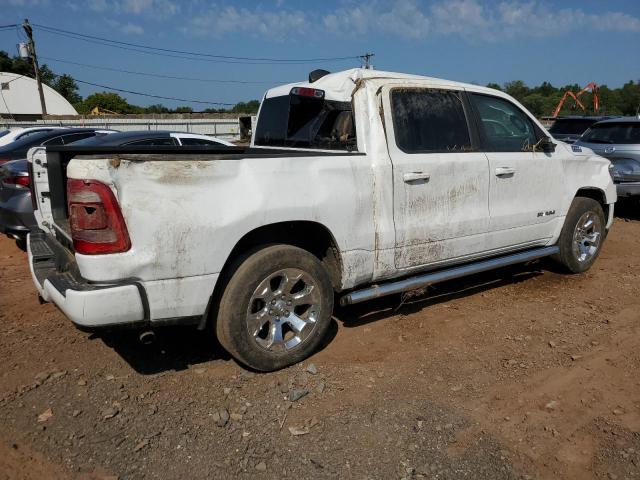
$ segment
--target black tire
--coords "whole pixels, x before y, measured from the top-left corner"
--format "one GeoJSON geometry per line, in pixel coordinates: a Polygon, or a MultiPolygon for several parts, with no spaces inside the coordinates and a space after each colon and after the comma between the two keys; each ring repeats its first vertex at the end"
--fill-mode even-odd
{"type": "Polygon", "coordinates": [[[605,227],[606,223],[604,213],[600,204],[596,201],[590,198],[582,197],[575,197],[570,207],[560,236],[557,244],[561,251],[554,258],[567,270],[572,273],[581,273],[588,270],[593,264],[599,255],[606,236],[606,232],[605,227]],[[584,225],[580,225],[585,218],[585,215],[591,214],[595,224],[592,233],[598,230],[598,237],[597,242],[587,242],[587,246],[590,245],[594,247],[590,253],[583,258],[580,256],[584,253],[577,250],[577,236],[581,233],[576,231],[584,225]]]}
{"type": "Polygon", "coordinates": [[[25,236],[20,236],[20,237],[16,239],[16,244],[19,249],[25,252],[27,251],[27,237],[25,236]]]}
{"type": "MultiPolygon", "coordinates": [[[[327,271],[315,256],[303,249],[288,245],[278,244],[265,247],[250,253],[238,262],[221,296],[216,322],[216,334],[221,345],[238,361],[256,370],[263,371],[274,371],[302,361],[316,351],[326,334],[331,321],[333,306],[333,288],[327,271]],[[302,272],[306,275],[300,280],[306,293],[308,284],[312,285],[314,304],[302,313],[293,310],[306,305],[288,307],[279,294],[274,299],[271,295],[279,289],[287,276],[278,277],[279,272],[302,272]],[[283,351],[272,351],[264,345],[272,339],[271,328],[279,328],[281,333],[289,327],[288,334],[292,343],[304,337],[299,344],[283,351]],[[266,321],[258,336],[249,332],[249,320],[250,308],[264,313],[264,319],[255,324],[266,321]],[[259,286],[263,287],[266,281],[272,290],[264,296],[272,299],[265,303],[254,295],[259,286]],[[296,320],[307,316],[301,333],[295,332],[289,323],[294,316],[296,320]],[[271,315],[270,305],[276,301],[280,302],[273,306],[276,315],[271,315]]],[[[289,305],[294,297],[293,289],[289,288],[289,305]]],[[[279,343],[271,348],[285,348],[283,343],[279,343]]]]}

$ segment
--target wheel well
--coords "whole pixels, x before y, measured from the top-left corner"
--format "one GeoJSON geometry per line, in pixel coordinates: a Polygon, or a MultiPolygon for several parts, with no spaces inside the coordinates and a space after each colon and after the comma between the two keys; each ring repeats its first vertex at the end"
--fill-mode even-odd
{"type": "Polygon", "coordinates": [[[332,284],[336,289],[340,287],[342,276],[342,265],[339,250],[333,236],[325,226],[319,223],[308,221],[292,221],[271,224],[259,227],[245,234],[234,247],[225,264],[223,271],[242,254],[261,245],[280,243],[291,245],[307,250],[318,258],[324,265],[331,279],[332,284]]]}
{"type": "Polygon", "coordinates": [[[595,188],[582,188],[576,193],[576,197],[584,197],[592,199],[598,202],[601,206],[603,210],[605,217],[605,222],[608,217],[609,213],[609,205],[607,204],[605,195],[603,191],[599,189],[595,188]]]}
{"type": "Polygon", "coordinates": [[[208,325],[214,325],[216,318],[215,312],[220,299],[226,285],[233,273],[233,269],[238,259],[244,254],[258,247],[276,243],[281,243],[295,246],[307,250],[318,258],[326,268],[333,286],[335,290],[339,290],[342,282],[342,262],[337,244],[331,232],[323,225],[316,222],[306,221],[288,221],[261,226],[245,234],[236,244],[232,250],[223,267],[205,312],[199,325],[199,329],[204,329],[208,325]]]}

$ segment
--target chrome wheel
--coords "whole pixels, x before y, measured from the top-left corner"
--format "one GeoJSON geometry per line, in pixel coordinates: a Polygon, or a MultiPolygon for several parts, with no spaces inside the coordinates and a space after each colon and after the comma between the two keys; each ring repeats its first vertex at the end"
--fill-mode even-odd
{"type": "Polygon", "coordinates": [[[300,269],[288,268],[273,273],[261,281],[251,297],[247,311],[246,320],[248,332],[260,347],[271,352],[284,352],[295,348],[304,342],[313,331],[320,314],[321,296],[315,281],[310,275],[300,269]]]}
{"type": "Polygon", "coordinates": [[[577,261],[581,263],[589,261],[595,256],[599,249],[602,235],[602,222],[596,213],[589,211],[581,216],[576,226],[573,237],[573,251],[577,261]]]}

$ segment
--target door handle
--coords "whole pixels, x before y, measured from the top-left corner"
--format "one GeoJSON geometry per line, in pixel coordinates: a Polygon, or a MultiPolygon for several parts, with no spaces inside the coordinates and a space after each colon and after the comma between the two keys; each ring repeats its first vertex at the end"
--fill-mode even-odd
{"type": "Polygon", "coordinates": [[[514,175],[516,173],[516,169],[511,167],[497,167],[495,170],[495,175],[499,177],[504,176],[514,175]]]}
{"type": "Polygon", "coordinates": [[[425,181],[430,179],[430,174],[422,172],[411,172],[409,173],[404,173],[403,176],[403,180],[405,183],[409,183],[419,181],[425,181]]]}

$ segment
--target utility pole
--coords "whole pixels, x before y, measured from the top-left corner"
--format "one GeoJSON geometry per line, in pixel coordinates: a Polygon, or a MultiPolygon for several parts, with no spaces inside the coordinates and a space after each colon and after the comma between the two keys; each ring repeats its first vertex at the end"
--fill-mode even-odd
{"type": "Polygon", "coordinates": [[[41,106],[43,118],[47,113],[45,99],[39,69],[35,47],[35,44],[33,40],[33,31],[28,19],[25,19],[22,25],[24,30],[27,35],[29,39],[28,46],[29,53],[34,67],[35,78],[37,85],[41,106]]]}
{"type": "Polygon", "coordinates": [[[366,53],[362,55],[359,57],[363,60],[364,64],[363,68],[368,69],[372,69],[372,65],[370,63],[371,58],[376,55],[373,53],[366,53]]]}

